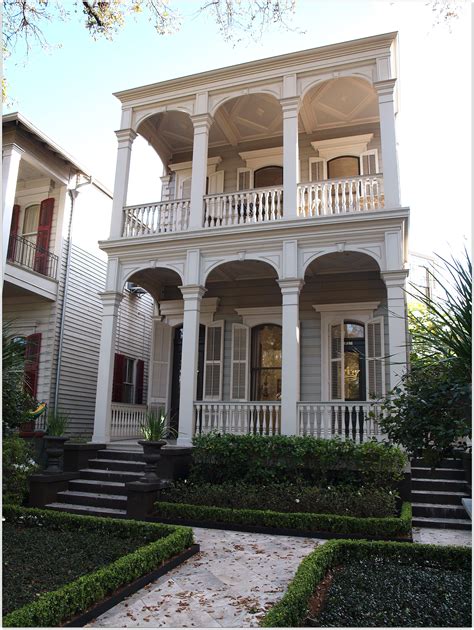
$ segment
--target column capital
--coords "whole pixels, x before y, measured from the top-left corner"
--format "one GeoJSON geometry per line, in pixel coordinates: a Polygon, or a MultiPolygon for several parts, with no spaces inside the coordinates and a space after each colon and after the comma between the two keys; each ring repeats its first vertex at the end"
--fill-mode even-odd
{"type": "Polygon", "coordinates": [[[201,114],[197,114],[190,116],[191,120],[193,124],[195,133],[198,132],[210,131],[209,130],[213,122],[213,117],[208,113],[201,114]]]}
{"type": "Polygon", "coordinates": [[[196,299],[201,300],[207,290],[204,286],[198,285],[184,285],[178,287],[182,293],[184,301],[196,299]]]}
{"type": "Polygon", "coordinates": [[[403,269],[402,270],[384,271],[380,274],[387,288],[392,287],[404,287],[406,279],[409,273],[409,270],[403,269]]]}
{"type": "Polygon", "coordinates": [[[301,100],[299,96],[294,96],[290,97],[285,97],[280,99],[280,103],[282,108],[283,115],[297,115],[298,113],[301,100]]]}
{"type": "Polygon", "coordinates": [[[25,152],[24,149],[15,143],[9,143],[11,144],[7,144],[3,145],[2,150],[2,156],[5,157],[9,157],[13,155],[14,154],[18,155],[20,157],[25,152]]]}
{"type": "Polygon", "coordinates": [[[118,308],[123,298],[123,294],[118,292],[112,291],[103,291],[98,294],[102,302],[103,307],[109,307],[118,308]]]}
{"type": "Polygon", "coordinates": [[[285,279],[281,279],[277,280],[281,290],[282,294],[299,294],[304,284],[304,280],[300,278],[287,278],[285,279]]]}
{"type": "Polygon", "coordinates": [[[388,79],[374,82],[373,85],[377,92],[380,99],[385,97],[385,100],[393,100],[394,96],[394,92],[397,81],[396,77],[395,79],[388,79]]]}
{"type": "Polygon", "coordinates": [[[137,134],[134,130],[130,128],[125,128],[127,129],[122,129],[115,131],[116,136],[118,140],[119,148],[122,147],[131,148],[132,144],[134,140],[137,136],[137,134]]]}

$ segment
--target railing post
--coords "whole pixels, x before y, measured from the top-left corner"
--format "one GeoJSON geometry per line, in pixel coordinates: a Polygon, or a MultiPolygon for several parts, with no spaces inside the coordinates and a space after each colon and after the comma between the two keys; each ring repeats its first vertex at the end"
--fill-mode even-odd
{"type": "Polygon", "coordinates": [[[204,197],[206,190],[207,164],[208,158],[208,144],[209,130],[212,123],[212,117],[208,114],[199,114],[191,117],[194,127],[193,155],[192,162],[191,197],[189,224],[189,229],[199,229],[203,227],[203,219],[204,197]]]}
{"type": "Polygon", "coordinates": [[[92,442],[109,443],[111,434],[111,405],[115,347],[118,311],[123,295],[112,291],[106,291],[99,294],[103,305],[102,325],[98,373],[94,428],[92,442]]]}
{"type": "Polygon", "coordinates": [[[386,208],[395,208],[400,206],[399,177],[396,142],[394,94],[396,79],[389,79],[375,82],[374,86],[378,93],[382,157],[383,165],[384,190],[385,200],[384,204],[386,208]]]}
{"type": "Polygon", "coordinates": [[[118,145],[113,197],[111,221],[110,238],[113,239],[122,237],[123,233],[124,219],[124,208],[126,205],[128,187],[132,145],[137,135],[134,130],[128,128],[119,130],[115,132],[118,140],[118,145]]]}
{"type": "Polygon", "coordinates": [[[6,259],[9,241],[13,212],[18,176],[20,161],[24,150],[16,144],[11,144],[3,146],[2,157],[2,197],[3,219],[3,261],[2,269],[5,270],[6,259]]]}
{"type": "Polygon", "coordinates": [[[280,100],[283,116],[283,183],[284,201],[283,214],[284,218],[296,218],[297,214],[297,187],[299,176],[299,156],[298,133],[298,121],[299,97],[284,98],[280,100]]]}

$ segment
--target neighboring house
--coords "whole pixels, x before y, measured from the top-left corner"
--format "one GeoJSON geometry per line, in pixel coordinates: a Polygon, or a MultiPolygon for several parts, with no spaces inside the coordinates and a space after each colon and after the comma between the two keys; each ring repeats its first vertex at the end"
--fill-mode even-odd
{"type": "Polygon", "coordinates": [[[107,289],[101,296],[104,304],[94,441],[108,442],[122,436],[136,437],[140,418],[133,410],[125,420],[110,403],[114,380],[113,354],[123,288],[130,281],[147,290],[155,300],[148,406],[165,406],[179,434],[178,442],[188,444],[194,434],[214,430],[239,433],[349,435],[362,439],[378,434],[377,424],[367,415],[372,402],[398,382],[407,362],[405,283],[409,209],[400,205],[396,136],[397,92],[397,33],[389,33],[205,72],[116,93],[122,104],[110,238],[99,245],[108,256],[107,289]],[[137,206],[126,205],[133,142],[138,133],[150,143],[163,163],[162,199],[137,206]]]}
{"type": "Polygon", "coordinates": [[[439,292],[439,286],[432,275],[436,273],[436,259],[435,257],[413,252],[409,252],[408,265],[409,271],[407,293],[408,291],[407,302],[417,302],[416,296],[416,292],[420,291],[428,298],[434,298],[439,292]]]}
{"type": "MultiPolygon", "coordinates": [[[[9,322],[11,333],[25,343],[25,372],[28,389],[35,398],[68,414],[70,418],[68,433],[91,436],[93,428],[100,341],[101,303],[98,293],[105,289],[106,265],[96,242],[87,251],[71,242],[82,241],[77,227],[94,216],[94,224],[100,231],[102,213],[108,221],[110,216],[111,194],[68,154],[21,115],[16,113],[3,116],[3,320],[9,322]]],[[[116,399],[143,403],[141,392],[147,383],[150,319],[153,309],[152,299],[147,295],[140,298],[126,290],[125,297],[119,313],[120,323],[114,349],[119,356],[128,356],[126,366],[122,358],[123,376],[118,373],[116,399]],[[122,393],[120,383],[126,380],[127,384],[122,386],[133,392],[122,393]]]]}

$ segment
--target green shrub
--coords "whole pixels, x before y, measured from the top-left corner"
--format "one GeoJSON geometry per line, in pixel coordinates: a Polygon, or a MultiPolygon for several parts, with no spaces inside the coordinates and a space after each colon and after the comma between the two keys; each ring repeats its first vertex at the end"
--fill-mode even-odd
{"type": "Polygon", "coordinates": [[[69,619],[83,612],[119,588],[152,571],[161,565],[166,560],[183,551],[193,543],[193,534],[190,528],[107,518],[82,516],[47,511],[6,506],[4,510],[4,517],[9,521],[19,521],[25,524],[55,528],[91,530],[102,532],[105,540],[110,532],[127,537],[134,534],[149,536],[156,539],[108,565],[77,579],[54,591],[41,595],[36,601],[6,615],[3,619],[3,627],[52,627],[62,625],[69,619]]]}
{"type": "Polygon", "coordinates": [[[411,506],[408,502],[403,504],[400,517],[373,518],[365,518],[327,514],[299,513],[285,513],[266,510],[236,509],[166,502],[159,501],[155,503],[155,517],[173,520],[178,519],[194,524],[205,523],[216,523],[247,527],[263,527],[294,530],[314,535],[318,533],[332,533],[336,534],[386,538],[399,537],[407,537],[411,532],[411,506]]]}
{"type": "Polygon", "coordinates": [[[209,434],[195,437],[190,480],[197,483],[212,483],[239,482],[251,484],[285,483],[315,485],[325,485],[339,483],[368,484],[381,487],[392,487],[401,477],[406,460],[405,454],[396,447],[374,441],[358,444],[350,440],[344,441],[337,439],[326,440],[307,436],[277,436],[209,434]]]}
{"type": "Polygon", "coordinates": [[[340,540],[332,540],[319,547],[302,561],[293,580],[289,585],[284,597],[272,608],[260,622],[262,627],[298,627],[302,625],[307,614],[309,601],[318,585],[324,577],[328,569],[349,561],[367,559],[379,555],[388,561],[425,565],[429,563],[448,570],[463,570],[470,571],[471,561],[471,550],[467,548],[450,546],[445,547],[430,545],[410,544],[396,542],[379,542],[340,540]]]}
{"type": "Polygon", "coordinates": [[[220,484],[176,482],[173,486],[160,491],[158,500],[176,503],[185,503],[237,509],[241,508],[278,511],[279,512],[304,512],[367,517],[380,517],[396,515],[396,494],[389,490],[364,486],[357,489],[351,486],[320,487],[286,484],[275,484],[253,485],[241,483],[227,483],[220,484]]]}
{"type": "Polygon", "coordinates": [[[31,446],[23,439],[14,434],[3,438],[2,453],[2,494],[4,503],[17,504],[22,504],[28,496],[28,478],[38,467],[33,458],[33,452],[31,446]]]}

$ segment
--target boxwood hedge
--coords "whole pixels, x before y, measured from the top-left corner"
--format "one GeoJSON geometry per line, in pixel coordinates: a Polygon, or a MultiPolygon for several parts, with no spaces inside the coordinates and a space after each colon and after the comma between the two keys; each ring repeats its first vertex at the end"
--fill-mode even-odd
{"type": "Polygon", "coordinates": [[[283,513],[266,510],[235,509],[157,501],[155,505],[156,511],[155,516],[159,519],[174,520],[178,519],[198,526],[201,523],[213,523],[237,526],[264,527],[289,530],[289,529],[314,535],[320,533],[387,538],[408,537],[411,533],[411,503],[403,503],[400,517],[393,517],[377,518],[373,517],[365,518],[324,514],[300,513],[283,513]]]}
{"type": "Polygon", "coordinates": [[[307,616],[309,601],[317,586],[324,577],[329,568],[342,564],[350,560],[364,560],[378,554],[395,562],[407,562],[425,565],[434,561],[438,567],[450,570],[463,570],[470,571],[471,563],[471,549],[464,547],[426,545],[422,544],[411,544],[396,542],[377,542],[346,540],[332,540],[319,547],[302,561],[293,580],[289,585],[284,597],[270,610],[260,622],[263,627],[300,627],[307,616]]]}
{"type": "Polygon", "coordinates": [[[163,562],[185,550],[193,544],[193,534],[191,528],[125,520],[78,515],[12,506],[4,506],[3,513],[5,519],[10,522],[17,522],[26,525],[47,527],[52,530],[67,529],[93,530],[103,533],[105,542],[107,535],[125,536],[136,535],[149,537],[151,542],[109,564],[91,573],[84,575],[56,590],[40,595],[37,600],[10,613],[3,618],[3,627],[44,627],[59,626],[69,619],[82,613],[117,589],[150,572],[160,566],[163,562]]]}

